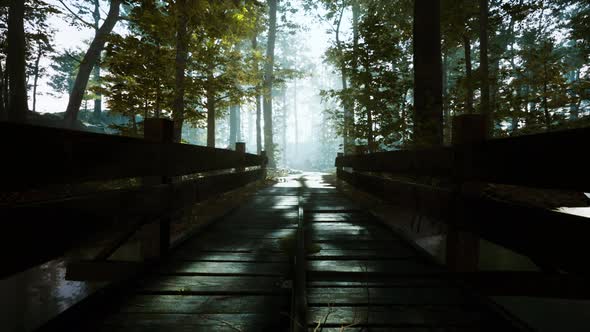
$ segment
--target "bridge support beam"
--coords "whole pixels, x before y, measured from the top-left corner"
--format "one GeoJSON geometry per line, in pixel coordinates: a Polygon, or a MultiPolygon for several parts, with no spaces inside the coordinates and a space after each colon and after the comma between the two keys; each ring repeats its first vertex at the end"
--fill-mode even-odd
{"type": "MultiPolygon", "coordinates": [[[[159,219],[159,221],[142,226],[140,240],[141,238],[141,252],[143,260],[149,260],[158,259],[167,254],[170,247],[171,210],[159,219]]],[[[144,138],[152,142],[169,143],[173,143],[174,129],[173,121],[167,119],[153,118],[144,120],[144,138]]],[[[158,176],[143,179],[143,185],[152,185],[167,184],[172,182],[172,178],[165,176],[158,176]]]]}
{"type": "MultiPolygon", "coordinates": [[[[457,272],[472,272],[478,270],[480,250],[480,238],[475,234],[464,230],[466,224],[470,222],[465,216],[461,204],[456,204],[453,208],[453,214],[450,219],[448,226],[446,249],[446,263],[450,270],[457,272]]],[[[485,140],[487,135],[487,124],[486,117],[481,114],[465,114],[453,118],[452,127],[452,144],[456,145],[471,144],[481,142],[485,140]]],[[[453,179],[456,191],[455,196],[460,194],[465,178],[470,166],[465,161],[471,160],[470,151],[462,150],[461,156],[456,154],[454,158],[460,161],[455,165],[462,165],[454,170],[453,179]]]]}

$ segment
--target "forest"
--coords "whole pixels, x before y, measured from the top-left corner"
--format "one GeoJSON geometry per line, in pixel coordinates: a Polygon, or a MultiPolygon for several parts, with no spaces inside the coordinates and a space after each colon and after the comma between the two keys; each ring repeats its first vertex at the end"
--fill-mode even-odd
{"type": "MultiPolygon", "coordinates": [[[[171,118],[174,122],[174,141],[230,149],[239,141],[246,142],[249,153],[267,152],[270,167],[316,170],[331,170],[337,152],[353,153],[358,145],[371,152],[420,147],[415,131],[413,53],[413,0],[179,0],[171,1],[149,0],[7,0],[0,7],[0,120],[141,137],[145,118],[171,118]],[[78,43],[76,47],[64,47],[64,42],[56,39],[60,31],[84,32],[89,38],[78,43]],[[63,103],[42,104],[50,97],[63,103]]],[[[442,115],[432,119],[440,129],[440,143],[450,143],[451,116],[480,112],[489,118],[489,136],[502,137],[590,125],[590,2],[575,0],[441,0],[441,37],[443,90],[442,115]]]]}

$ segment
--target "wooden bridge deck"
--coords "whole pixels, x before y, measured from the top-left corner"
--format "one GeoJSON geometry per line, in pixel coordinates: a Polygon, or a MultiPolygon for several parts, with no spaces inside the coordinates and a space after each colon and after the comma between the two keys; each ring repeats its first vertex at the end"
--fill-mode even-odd
{"type": "Polygon", "coordinates": [[[306,243],[306,329],[313,331],[337,331],[520,331],[526,329],[481,297],[461,287],[445,277],[445,271],[434,263],[424,254],[334,189],[321,182],[321,175],[304,175],[273,187],[260,190],[252,199],[171,253],[169,259],[101,305],[92,307],[92,312],[81,312],[61,326],[61,330],[82,331],[287,331],[293,327],[293,307],[298,305],[293,294],[294,277],[297,273],[291,257],[295,254],[298,225],[304,224],[306,243]]]}

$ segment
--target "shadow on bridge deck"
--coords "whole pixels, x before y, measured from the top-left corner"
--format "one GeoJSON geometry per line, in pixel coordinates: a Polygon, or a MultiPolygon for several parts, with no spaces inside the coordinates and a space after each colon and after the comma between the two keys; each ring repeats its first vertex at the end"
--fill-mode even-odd
{"type": "Polygon", "coordinates": [[[299,221],[303,220],[306,241],[307,277],[305,291],[307,295],[306,321],[295,325],[311,331],[319,327],[324,331],[358,330],[371,331],[500,331],[524,330],[521,326],[485,299],[462,288],[446,278],[444,270],[418,249],[407,242],[323,181],[321,174],[307,173],[300,176],[292,176],[272,187],[261,189],[249,200],[171,253],[168,259],[140,278],[129,283],[115,294],[109,294],[49,325],[45,329],[86,331],[287,331],[293,326],[292,320],[295,239],[299,221]]]}

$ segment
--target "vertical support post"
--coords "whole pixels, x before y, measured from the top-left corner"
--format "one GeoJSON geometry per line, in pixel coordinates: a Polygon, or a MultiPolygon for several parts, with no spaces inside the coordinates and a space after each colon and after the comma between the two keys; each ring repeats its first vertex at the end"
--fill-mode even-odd
{"type": "MultiPolygon", "coordinates": [[[[235,152],[241,154],[241,161],[239,161],[243,164],[245,161],[246,148],[246,144],[243,142],[236,142],[235,145],[235,152]]],[[[243,172],[245,171],[245,167],[242,165],[240,167],[236,167],[236,172],[243,172]]]]}
{"type": "MultiPolygon", "coordinates": [[[[447,266],[452,270],[458,272],[472,272],[478,270],[479,258],[479,250],[480,240],[478,235],[464,230],[462,226],[470,221],[466,220],[466,216],[461,203],[454,205],[454,212],[448,226],[446,253],[446,258],[447,266]]],[[[455,156],[454,183],[456,190],[455,195],[460,201],[461,188],[470,166],[473,157],[467,145],[485,141],[487,134],[487,116],[480,114],[466,114],[453,118],[452,127],[452,143],[455,147],[464,146],[461,150],[456,152],[455,156]]]]}
{"type": "Polygon", "coordinates": [[[337,178],[340,179],[341,179],[342,171],[343,171],[343,167],[338,164],[338,159],[339,159],[345,156],[343,152],[339,152],[337,155],[337,159],[336,163],[337,169],[337,178]]]}
{"type": "Polygon", "coordinates": [[[413,44],[414,84],[414,140],[417,147],[425,147],[443,145],[442,94],[442,68],[440,12],[440,0],[414,0],[413,44]]]}
{"type": "MultiPolygon", "coordinates": [[[[144,260],[157,259],[167,254],[170,247],[170,231],[171,217],[169,214],[170,211],[165,211],[159,222],[150,223],[144,226],[141,232],[141,252],[144,260]]],[[[144,119],[144,139],[149,141],[163,143],[173,143],[174,129],[173,121],[166,119],[144,119]]],[[[171,177],[162,174],[162,176],[144,179],[144,185],[154,185],[169,184],[173,181],[171,177]]],[[[166,160],[159,160],[156,162],[166,162],[166,160]]]]}
{"type": "Polygon", "coordinates": [[[355,145],[355,154],[357,155],[361,155],[366,154],[367,150],[367,146],[365,145],[355,145]]]}
{"type": "Polygon", "coordinates": [[[266,180],[267,176],[267,168],[268,158],[265,150],[263,150],[260,152],[260,156],[262,159],[262,163],[261,167],[262,173],[262,179],[260,180],[266,180]]]}

